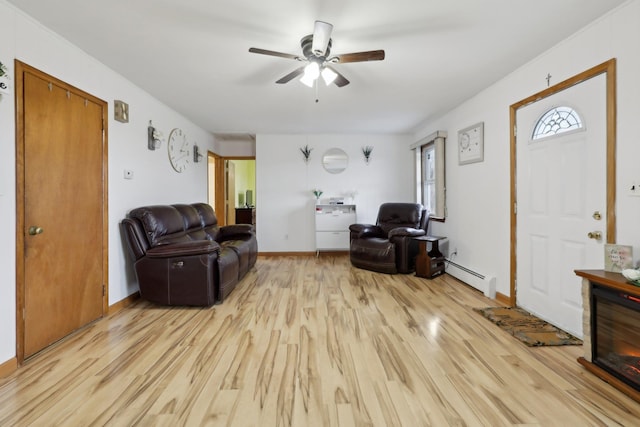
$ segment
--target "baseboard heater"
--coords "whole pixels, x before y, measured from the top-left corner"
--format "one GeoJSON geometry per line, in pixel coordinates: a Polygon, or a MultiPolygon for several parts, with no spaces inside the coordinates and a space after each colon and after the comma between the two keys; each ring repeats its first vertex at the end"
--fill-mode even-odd
{"type": "Polygon", "coordinates": [[[446,272],[461,281],[483,292],[485,296],[494,299],[496,295],[495,276],[486,276],[454,262],[447,260],[446,272]]]}

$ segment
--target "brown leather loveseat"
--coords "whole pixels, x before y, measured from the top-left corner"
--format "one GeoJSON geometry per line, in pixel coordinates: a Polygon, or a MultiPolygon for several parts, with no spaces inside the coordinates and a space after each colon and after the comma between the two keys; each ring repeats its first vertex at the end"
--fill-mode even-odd
{"type": "Polygon", "coordinates": [[[140,207],[130,211],[122,223],[126,243],[134,260],[134,268],[139,284],[141,297],[150,301],[165,305],[209,306],[217,302],[222,302],[238,283],[257,262],[257,242],[253,226],[246,224],[219,226],[216,216],[211,206],[204,203],[189,204],[161,205],[140,207]]]}
{"type": "Polygon", "coordinates": [[[350,259],[353,266],[360,268],[389,274],[402,273],[410,273],[415,271],[415,258],[418,252],[418,243],[414,238],[426,234],[429,218],[426,210],[421,204],[397,202],[393,203],[385,203],[380,206],[376,224],[350,224],[350,259]]]}

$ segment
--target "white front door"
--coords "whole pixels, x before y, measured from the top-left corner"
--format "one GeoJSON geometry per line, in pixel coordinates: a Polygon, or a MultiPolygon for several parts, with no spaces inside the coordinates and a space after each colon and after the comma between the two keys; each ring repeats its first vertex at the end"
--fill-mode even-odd
{"type": "Polygon", "coordinates": [[[518,305],[570,333],[582,338],[582,312],[581,281],[574,273],[575,269],[598,269],[604,266],[604,245],[606,235],[606,76],[600,75],[549,97],[519,109],[517,115],[517,242],[516,300],[518,305]],[[585,126],[582,130],[564,133],[532,141],[532,132],[537,121],[546,111],[562,105],[573,107],[581,117],[585,126]],[[601,232],[600,239],[588,237],[589,232],[601,232]]]}

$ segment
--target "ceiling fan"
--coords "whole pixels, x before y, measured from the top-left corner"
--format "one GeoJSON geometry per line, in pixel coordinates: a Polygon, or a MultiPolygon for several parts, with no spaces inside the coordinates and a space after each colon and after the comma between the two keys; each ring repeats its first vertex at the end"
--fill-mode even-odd
{"type": "Polygon", "coordinates": [[[302,56],[251,47],[248,52],[291,59],[307,63],[276,81],[279,84],[284,84],[301,75],[300,81],[311,88],[314,84],[320,75],[327,85],[335,83],[339,88],[351,83],[331,65],[336,64],[382,60],[386,57],[384,50],[367,51],[330,56],[332,44],[331,33],[334,25],[321,21],[315,21],[314,33],[301,38],[302,56]]]}

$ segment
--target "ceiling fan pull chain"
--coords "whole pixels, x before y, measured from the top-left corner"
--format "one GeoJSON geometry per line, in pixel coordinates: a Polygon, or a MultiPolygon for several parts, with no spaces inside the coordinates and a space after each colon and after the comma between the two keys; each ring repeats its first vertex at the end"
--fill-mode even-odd
{"type": "Polygon", "coordinates": [[[318,83],[319,79],[316,79],[314,82],[315,89],[316,95],[316,97],[315,102],[318,103],[319,101],[319,93],[318,95],[319,89],[319,85],[318,83]]]}

